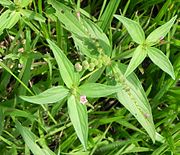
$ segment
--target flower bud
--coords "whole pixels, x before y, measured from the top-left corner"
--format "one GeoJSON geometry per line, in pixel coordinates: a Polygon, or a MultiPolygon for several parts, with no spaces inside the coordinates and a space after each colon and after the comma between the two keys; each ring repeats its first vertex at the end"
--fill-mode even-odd
{"type": "Polygon", "coordinates": [[[91,60],[91,64],[92,62],[96,67],[98,64],[98,60],[94,58],[92,58],[91,60]]]}
{"type": "Polygon", "coordinates": [[[75,68],[77,72],[78,72],[82,71],[82,67],[80,63],[79,62],[75,64],[75,68]]]}
{"type": "Polygon", "coordinates": [[[110,57],[109,57],[106,55],[105,54],[102,58],[103,63],[104,65],[108,65],[109,64],[111,60],[110,57]]]}
{"type": "Polygon", "coordinates": [[[89,66],[89,71],[93,71],[95,67],[94,63],[90,63],[89,66]]]}
{"type": "Polygon", "coordinates": [[[82,63],[82,65],[84,69],[88,69],[89,68],[89,64],[87,60],[84,60],[82,63]]]}
{"type": "Polygon", "coordinates": [[[98,51],[100,54],[103,53],[103,49],[102,48],[98,48],[98,51]]]}

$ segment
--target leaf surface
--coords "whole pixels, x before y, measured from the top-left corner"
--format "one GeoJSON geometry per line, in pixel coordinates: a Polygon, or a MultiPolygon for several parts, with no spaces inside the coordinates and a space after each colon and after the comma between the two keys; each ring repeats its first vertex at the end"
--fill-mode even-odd
{"type": "Polygon", "coordinates": [[[135,50],[131,60],[125,73],[125,75],[126,77],[130,75],[143,61],[147,55],[147,53],[145,49],[144,49],[142,45],[139,45],[135,50]]]}
{"type": "Polygon", "coordinates": [[[119,86],[113,86],[97,83],[88,83],[81,85],[79,88],[80,93],[81,95],[85,95],[85,96],[94,98],[103,97],[110,95],[117,92],[119,90],[119,86]]]}

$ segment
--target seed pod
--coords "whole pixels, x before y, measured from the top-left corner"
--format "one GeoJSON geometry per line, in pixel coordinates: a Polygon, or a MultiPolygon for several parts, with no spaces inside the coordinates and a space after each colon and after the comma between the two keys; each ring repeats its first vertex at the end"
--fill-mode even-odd
{"type": "Polygon", "coordinates": [[[82,71],[82,67],[80,63],[79,62],[75,64],[75,68],[77,72],[81,72],[82,71]]]}
{"type": "Polygon", "coordinates": [[[84,60],[82,63],[82,65],[84,69],[88,69],[89,68],[89,64],[87,60],[84,60]]]}

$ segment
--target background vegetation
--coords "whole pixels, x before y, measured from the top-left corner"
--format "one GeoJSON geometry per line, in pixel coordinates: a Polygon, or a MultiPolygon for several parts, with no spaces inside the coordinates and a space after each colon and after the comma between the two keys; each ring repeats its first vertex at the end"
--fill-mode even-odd
{"type": "Polygon", "coordinates": [[[93,155],[145,154],[162,155],[180,155],[180,110],[179,106],[180,98],[180,63],[179,16],[179,0],[106,0],[43,0],[0,0],[0,9],[0,88],[0,154],[7,155],[25,154],[46,155],[62,154],[93,155]],[[139,53],[133,62],[134,52],[137,47],[142,48],[137,44],[145,45],[143,34],[147,37],[152,31],[166,23],[165,27],[150,38],[147,46],[153,46],[163,53],[154,56],[149,53],[139,53]],[[81,97],[84,97],[86,103],[82,104],[81,97]],[[159,40],[155,42],[151,41],[157,36],[159,40]]]}

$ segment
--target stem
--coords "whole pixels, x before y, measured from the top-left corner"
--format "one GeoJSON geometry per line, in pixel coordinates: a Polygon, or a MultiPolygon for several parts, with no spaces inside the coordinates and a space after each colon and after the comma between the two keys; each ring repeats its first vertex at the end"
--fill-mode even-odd
{"type": "Polygon", "coordinates": [[[83,77],[80,79],[80,83],[82,81],[97,71],[99,68],[96,69],[83,77]]]}

